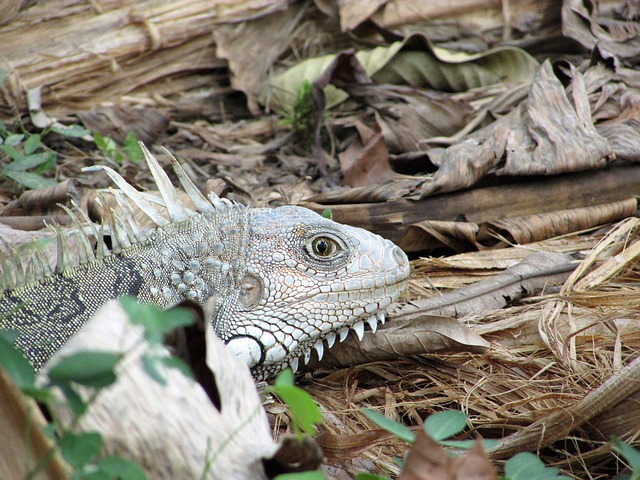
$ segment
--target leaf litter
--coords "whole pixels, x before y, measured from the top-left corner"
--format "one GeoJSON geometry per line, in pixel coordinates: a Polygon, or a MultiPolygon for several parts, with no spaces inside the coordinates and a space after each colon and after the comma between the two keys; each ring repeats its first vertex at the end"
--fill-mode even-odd
{"type": "MultiPolygon", "coordinates": [[[[329,206],[336,220],[366,227],[392,238],[415,255],[409,291],[377,334],[366,332],[362,343],[349,338],[297,379],[322,407],[324,419],[319,440],[331,465],[323,467],[331,476],[362,470],[398,475],[401,471],[392,459],[407,450],[397,439],[377,429],[360,410],[368,406],[415,429],[431,412],[455,407],[468,414],[475,434],[504,439],[497,451],[474,452],[476,460],[508,457],[524,447],[576,477],[613,474],[620,467],[609,453],[610,434],[637,445],[636,392],[638,336],[638,286],[637,162],[640,157],[637,26],[632,8],[620,1],[597,7],[575,0],[524,5],[483,5],[464,13],[423,1],[407,10],[405,1],[313,3],[252,2],[218,10],[198,2],[170,14],[144,13],[114,32],[106,28],[138,2],[104,6],[93,32],[82,31],[81,15],[95,15],[86,4],[70,0],[66,16],[37,4],[0,29],[0,42],[4,47],[1,119],[8,122],[16,111],[28,116],[24,91],[45,84],[38,118],[79,118],[103,135],[126,136],[126,128],[173,151],[202,187],[209,178],[227,178],[229,195],[256,204],[277,204],[292,198],[320,211],[329,206]],[[305,78],[315,85],[311,150],[300,149],[300,137],[275,114],[252,117],[265,105],[270,112],[284,112],[305,78]],[[52,44],[29,44],[42,63],[32,67],[16,39],[16,27],[52,44]],[[66,35],[75,35],[89,52],[102,37],[103,63],[75,53],[66,35]],[[518,270],[532,254],[549,257],[551,266],[534,260],[533,285],[518,270]],[[54,30],[65,20],[66,36],[38,36],[40,17],[54,30]],[[278,32],[269,43],[263,40],[274,28],[278,32]],[[560,279],[552,267],[567,267],[560,279]]],[[[94,161],[90,146],[63,137],[53,144],[65,154],[55,171],[57,180],[82,179],[81,198],[106,180],[79,174],[79,166],[94,161]]],[[[423,448],[410,450],[405,478],[430,478],[408,473],[428,461],[423,448]]],[[[288,430],[285,413],[272,405],[271,420],[277,433],[288,430]]],[[[129,179],[144,185],[144,174],[136,165],[124,164],[129,179]]],[[[7,224],[30,214],[7,209],[7,224]]],[[[1,191],[2,205],[15,195],[5,182],[1,191]]],[[[99,215],[96,205],[87,200],[82,207],[99,215]]]]}

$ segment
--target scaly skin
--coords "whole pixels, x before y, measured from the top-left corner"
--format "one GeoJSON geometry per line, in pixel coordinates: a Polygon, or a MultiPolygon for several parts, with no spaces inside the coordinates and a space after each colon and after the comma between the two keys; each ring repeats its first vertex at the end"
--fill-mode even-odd
{"type": "MultiPolygon", "coordinates": [[[[37,370],[108,300],[132,294],[142,301],[166,308],[186,298],[206,305],[215,334],[226,342],[230,349],[247,363],[256,378],[263,379],[291,364],[296,369],[299,355],[308,359],[312,347],[322,356],[324,340],[331,346],[337,337],[344,338],[351,327],[361,337],[365,321],[375,328],[377,321],[384,320],[384,309],[400,296],[409,274],[409,262],[403,252],[389,241],[364,230],[336,223],[301,207],[282,207],[271,209],[248,208],[212,197],[211,204],[200,204],[199,211],[169,212],[170,221],[156,218],[157,228],[140,232],[112,222],[112,229],[122,245],[112,254],[69,267],[5,292],[0,299],[0,329],[19,331],[16,343],[37,370]]],[[[162,193],[169,188],[156,171],[154,175],[162,193]]],[[[126,196],[140,205],[137,192],[129,191],[124,187],[126,196]]],[[[146,157],[153,170],[155,158],[146,157]]],[[[124,181],[111,171],[112,178],[124,181]]]]}

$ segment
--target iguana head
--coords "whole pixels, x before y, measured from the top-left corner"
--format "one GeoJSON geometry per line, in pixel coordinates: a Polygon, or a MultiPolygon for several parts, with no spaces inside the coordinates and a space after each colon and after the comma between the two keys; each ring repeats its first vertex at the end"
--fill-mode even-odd
{"type": "MultiPolygon", "coordinates": [[[[102,167],[120,188],[123,195],[137,205],[158,227],[146,235],[145,245],[123,250],[121,254],[136,261],[145,280],[137,296],[141,300],[167,307],[186,299],[204,304],[215,332],[235,354],[248,364],[256,378],[265,378],[290,365],[296,370],[299,356],[308,362],[312,348],[322,357],[324,341],[331,347],[337,338],[344,339],[352,328],[361,339],[366,322],[374,330],[378,321],[384,321],[384,309],[400,296],[409,275],[409,263],[405,254],[391,242],[362,229],[339,224],[302,207],[248,208],[213,195],[203,197],[177,162],[173,161],[174,170],[196,210],[186,207],[157,161],[142,145],[145,156],[162,198],[140,194],[110,168],[102,167]],[[166,215],[159,213],[152,203],[166,207],[166,215]]],[[[136,237],[135,232],[125,232],[115,224],[114,232],[136,237]]]]}
{"type": "Polygon", "coordinates": [[[361,339],[366,322],[374,331],[378,321],[384,321],[384,309],[400,296],[409,275],[409,263],[405,254],[391,242],[362,229],[339,224],[302,207],[281,207],[273,209],[251,209],[248,217],[249,225],[244,277],[235,293],[220,300],[213,321],[214,331],[236,355],[246,361],[256,378],[265,378],[290,365],[295,371],[300,356],[308,363],[312,348],[322,357],[325,341],[330,348],[338,337],[343,340],[352,328],[361,339]]]}

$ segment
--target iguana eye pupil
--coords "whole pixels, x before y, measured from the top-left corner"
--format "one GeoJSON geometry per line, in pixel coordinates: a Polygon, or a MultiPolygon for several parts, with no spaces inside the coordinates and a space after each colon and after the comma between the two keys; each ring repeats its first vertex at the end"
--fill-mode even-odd
{"type": "Polygon", "coordinates": [[[314,253],[322,257],[325,257],[331,255],[335,252],[337,248],[334,241],[325,237],[321,237],[314,240],[312,245],[314,253]]]}

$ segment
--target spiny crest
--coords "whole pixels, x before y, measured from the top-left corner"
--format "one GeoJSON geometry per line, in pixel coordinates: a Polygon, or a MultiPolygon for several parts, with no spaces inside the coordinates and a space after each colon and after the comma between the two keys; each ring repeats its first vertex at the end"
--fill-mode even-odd
{"type": "Polygon", "coordinates": [[[101,259],[149,239],[155,229],[142,228],[136,220],[130,200],[160,229],[169,224],[187,221],[198,213],[209,215],[232,206],[240,207],[227,199],[221,199],[211,192],[208,199],[203,196],[174,157],[165,149],[171,160],[172,166],[184,190],[195,207],[195,211],[183,204],[175,188],[157,160],[141,142],[143,154],[161,196],[138,191],[126,182],[124,178],[110,167],[104,166],[85,167],[84,171],[104,170],[119,189],[109,188],[119,208],[114,208],[107,203],[102,192],[98,192],[97,202],[102,206],[103,214],[102,224],[97,225],[92,222],[86,213],[72,200],[72,209],[59,204],[70,217],[75,228],[68,232],[56,225],[45,225],[52,231],[57,247],[55,268],[51,267],[38,243],[34,240],[28,247],[28,252],[16,251],[0,239],[0,247],[3,243],[6,255],[0,254],[0,298],[4,292],[87,263],[101,259]],[[75,252],[70,247],[69,236],[74,238],[75,252]],[[166,215],[156,207],[159,206],[166,210],[166,215]],[[91,238],[95,239],[95,249],[92,245],[91,238]],[[109,236],[109,246],[104,239],[109,236]]]}

